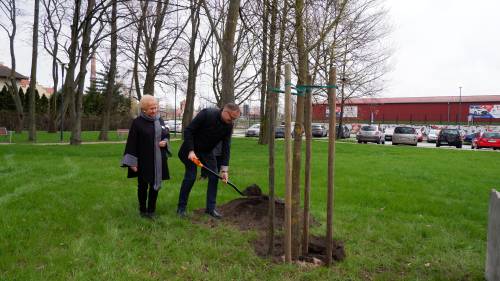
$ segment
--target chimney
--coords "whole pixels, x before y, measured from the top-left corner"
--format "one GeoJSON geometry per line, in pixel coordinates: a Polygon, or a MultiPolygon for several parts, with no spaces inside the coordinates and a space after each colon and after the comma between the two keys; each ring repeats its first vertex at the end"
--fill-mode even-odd
{"type": "Polygon", "coordinates": [[[96,64],[95,51],[93,51],[91,57],[91,70],[90,77],[91,87],[95,87],[96,81],[96,64]]]}

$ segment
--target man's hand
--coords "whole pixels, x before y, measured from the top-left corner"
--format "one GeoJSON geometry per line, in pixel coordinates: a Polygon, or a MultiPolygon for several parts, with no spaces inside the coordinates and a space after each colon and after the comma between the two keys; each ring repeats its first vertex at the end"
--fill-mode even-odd
{"type": "Polygon", "coordinates": [[[188,159],[192,161],[194,160],[192,159],[198,159],[198,158],[194,152],[195,151],[190,151],[188,155],[188,159]]]}
{"type": "Polygon", "coordinates": [[[159,143],[159,147],[163,148],[167,146],[167,142],[165,139],[164,141],[160,141],[159,143]]]}
{"type": "Polygon", "coordinates": [[[138,167],[136,166],[131,166],[130,168],[133,172],[137,172],[138,171],[138,167]]]}
{"type": "Polygon", "coordinates": [[[228,177],[228,172],[226,171],[221,171],[220,174],[221,178],[224,183],[227,183],[229,176],[228,177]]]}

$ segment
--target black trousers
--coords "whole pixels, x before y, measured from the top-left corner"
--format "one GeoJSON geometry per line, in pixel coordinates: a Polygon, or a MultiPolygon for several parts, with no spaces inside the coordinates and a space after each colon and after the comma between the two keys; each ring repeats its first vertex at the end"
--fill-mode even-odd
{"type": "Polygon", "coordinates": [[[158,195],[158,191],[157,191],[153,188],[153,184],[145,181],[140,177],[138,177],[138,192],[137,192],[139,204],[139,208],[140,212],[145,212],[154,213],[156,209],[156,203],[158,195]]]}
{"type": "MultiPolygon", "coordinates": [[[[185,171],[184,178],[182,182],[180,191],[179,195],[178,208],[180,210],[184,210],[186,209],[190,192],[195,182],[196,178],[197,170],[197,166],[191,161],[187,159],[187,155],[185,155],[179,152],[179,158],[183,163],[185,167],[185,171]]],[[[206,198],[206,209],[210,211],[214,210],[216,206],[217,189],[218,181],[218,177],[210,173],[208,175],[208,182],[206,198]]],[[[207,167],[214,171],[214,172],[218,172],[216,159],[212,152],[207,153],[196,153],[202,163],[207,167]]]]}

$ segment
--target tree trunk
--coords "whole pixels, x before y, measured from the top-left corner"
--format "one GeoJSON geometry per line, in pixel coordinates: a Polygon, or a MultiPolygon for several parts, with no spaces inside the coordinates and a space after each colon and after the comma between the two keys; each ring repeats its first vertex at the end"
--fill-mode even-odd
{"type": "Polygon", "coordinates": [[[16,1],[14,0],[11,4],[12,11],[11,13],[12,17],[10,19],[12,26],[12,30],[9,36],[10,49],[11,63],[11,71],[9,77],[10,83],[10,87],[9,91],[14,101],[16,109],[17,115],[17,121],[15,129],[16,133],[21,133],[23,129],[23,125],[24,115],[23,105],[19,95],[16,76],[16,65],[15,48],[14,46],[17,29],[16,16],[17,12],[16,5],[16,1]]]}
{"type": "MultiPolygon", "coordinates": [[[[294,132],[293,163],[292,188],[292,259],[297,260],[300,254],[301,244],[301,238],[299,221],[300,197],[300,184],[301,162],[301,151],[304,115],[304,93],[298,93],[297,99],[296,116],[294,132]]],[[[305,45],[303,18],[304,0],[296,0],[295,15],[296,20],[295,27],[297,39],[298,61],[298,85],[301,85],[307,81],[308,65],[307,51],[305,45]]]]}
{"type": "MultiPolygon", "coordinates": [[[[311,156],[312,148],[311,150],[312,140],[312,130],[311,126],[312,118],[311,114],[312,100],[312,92],[309,88],[306,93],[305,100],[305,106],[304,110],[305,118],[305,135],[306,139],[305,158],[305,164],[304,201],[303,222],[302,245],[302,255],[308,255],[309,235],[309,223],[310,201],[311,177],[311,156]]],[[[308,85],[312,84],[312,79],[309,74],[307,82],[308,85]]]]}
{"type": "Polygon", "coordinates": [[[35,97],[36,87],[36,74],[37,68],[38,46],[39,10],[39,0],[35,0],[34,13],[33,36],[31,73],[30,82],[29,98],[30,102],[29,111],[29,141],[36,142],[36,120],[35,116],[36,112],[36,101],[35,97]]]}
{"type": "MultiPolygon", "coordinates": [[[[268,233],[268,255],[272,257],[274,250],[274,246],[275,218],[275,137],[274,139],[275,131],[275,115],[274,106],[276,98],[277,98],[276,93],[272,93],[267,98],[270,102],[269,122],[268,131],[268,135],[269,145],[268,143],[269,161],[268,173],[269,179],[269,201],[268,216],[269,220],[268,233]]],[[[273,68],[270,68],[268,72],[269,78],[268,76],[269,86],[271,87],[275,87],[274,79],[275,75],[273,68]]]]}
{"type": "Polygon", "coordinates": [[[263,0],[263,13],[262,22],[263,26],[262,31],[262,44],[263,44],[261,68],[261,80],[260,111],[260,127],[258,144],[267,144],[266,138],[267,130],[266,131],[265,112],[266,99],[267,77],[267,60],[268,58],[267,53],[267,49],[268,21],[269,11],[267,8],[267,0],[263,0]]]}
{"type": "MultiPolygon", "coordinates": [[[[274,62],[276,38],[277,24],[277,4],[278,6],[277,0],[273,0],[271,10],[271,18],[269,48],[269,55],[268,68],[268,72],[274,69],[274,62]]],[[[268,101],[271,95],[279,95],[279,93],[275,93],[268,90],[267,93],[265,113],[264,122],[264,128],[267,128],[270,124],[270,118],[267,117],[270,116],[271,108],[275,104],[274,102],[272,106],[270,101],[268,101]]],[[[262,143],[268,143],[271,136],[267,135],[267,138],[263,139],[262,143]]],[[[274,80],[274,77],[270,78],[274,80]]]]}
{"type": "Polygon", "coordinates": [[[240,0],[230,0],[229,5],[222,43],[221,49],[222,59],[222,104],[230,103],[231,102],[235,102],[234,93],[234,55],[233,51],[236,29],[238,21],[239,10],[240,6],[240,0]]]}
{"type": "Polygon", "coordinates": [[[107,80],[107,84],[106,88],[104,109],[102,113],[103,115],[101,130],[98,139],[106,141],[109,139],[108,134],[110,122],[110,114],[112,109],[112,105],[113,95],[115,87],[115,81],[117,65],[117,36],[117,0],[113,0],[112,7],[111,30],[111,36],[110,65],[107,80]]]}
{"type": "Polygon", "coordinates": [[[194,101],[196,93],[196,81],[198,69],[198,65],[195,61],[195,53],[197,36],[199,28],[200,23],[199,18],[200,7],[200,3],[193,3],[198,1],[192,1],[191,4],[191,12],[190,16],[191,22],[191,31],[190,46],[188,66],[188,77],[187,86],[186,97],[183,116],[182,121],[182,128],[186,128],[192,120],[194,112],[194,101]]]}
{"type": "Polygon", "coordinates": [[[154,30],[155,29],[154,35],[149,45],[149,48],[146,49],[147,62],[145,82],[144,83],[144,91],[143,91],[145,95],[154,95],[154,91],[156,75],[157,71],[155,66],[156,58],[156,54],[158,47],[158,43],[160,39],[160,35],[168,5],[168,0],[164,4],[162,1],[158,1],[156,7],[154,30]]]}
{"type": "Polygon", "coordinates": [[[86,14],[86,19],[83,24],[84,24],[81,47],[80,68],[78,77],[78,81],[77,90],[74,96],[74,102],[73,106],[75,111],[74,118],[72,118],[72,128],[70,140],[70,145],[80,145],[82,141],[81,138],[81,119],[83,112],[83,94],[85,85],[86,69],[88,58],[90,54],[90,44],[91,30],[92,28],[90,19],[91,19],[93,11],[95,4],[95,0],[88,0],[88,4],[86,14]]]}

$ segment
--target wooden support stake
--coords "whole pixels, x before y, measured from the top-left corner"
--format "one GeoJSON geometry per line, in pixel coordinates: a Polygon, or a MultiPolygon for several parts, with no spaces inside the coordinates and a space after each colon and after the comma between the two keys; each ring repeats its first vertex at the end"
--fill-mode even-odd
{"type": "MultiPolygon", "coordinates": [[[[334,205],[334,185],[335,153],[336,120],[336,88],[328,88],[329,119],[328,163],[328,181],[327,204],[327,218],[326,241],[326,256],[327,254],[326,266],[331,265],[332,261],[333,239],[333,227],[334,205]]],[[[329,75],[329,85],[336,85],[336,68],[331,67],[329,75]]]]}
{"type": "Polygon", "coordinates": [[[285,200],[285,223],[284,227],[285,237],[284,245],[285,251],[285,261],[290,264],[292,260],[291,255],[291,225],[292,189],[291,182],[292,178],[291,153],[291,69],[290,64],[286,64],[285,67],[285,138],[284,142],[285,146],[285,189],[286,193],[285,200]]]}
{"type": "Polygon", "coordinates": [[[273,93],[269,90],[275,87],[275,72],[274,68],[271,68],[268,74],[269,85],[267,98],[269,99],[269,103],[270,107],[268,135],[269,169],[269,201],[268,216],[269,220],[268,233],[268,255],[272,257],[274,250],[274,243],[275,221],[275,136],[275,125],[276,121],[275,106],[278,93],[273,93]]]}
{"type": "MultiPolygon", "coordinates": [[[[311,177],[311,155],[312,133],[312,112],[311,114],[312,105],[311,88],[307,88],[305,96],[304,115],[305,135],[306,139],[305,156],[305,174],[304,197],[303,226],[302,241],[302,255],[308,255],[309,235],[309,227],[310,199],[311,177]]],[[[310,75],[308,77],[307,85],[312,85],[312,79],[310,75]]]]}

